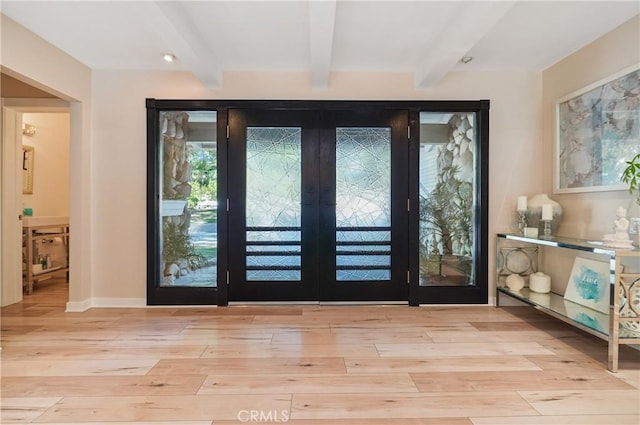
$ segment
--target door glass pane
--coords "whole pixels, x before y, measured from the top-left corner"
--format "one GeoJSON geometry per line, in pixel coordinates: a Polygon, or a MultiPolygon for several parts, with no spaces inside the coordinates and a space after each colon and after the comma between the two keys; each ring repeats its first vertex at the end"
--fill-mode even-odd
{"type": "Polygon", "coordinates": [[[160,151],[161,195],[160,212],[162,217],[160,230],[161,236],[162,280],[159,286],[216,286],[217,282],[217,158],[216,135],[216,111],[166,111],[160,113],[160,151]]]}
{"type": "Polygon", "coordinates": [[[473,258],[475,186],[475,159],[476,133],[474,113],[442,113],[422,112],[420,116],[420,193],[420,247],[420,285],[475,285],[472,278],[474,265],[473,258]]]}
{"type": "Polygon", "coordinates": [[[293,127],[247,127],[246,154],[246,279],[250,281],[300,281],[301,274],[301,129],[293,127]]]}
{"type": "Polygon", "coordinates": [[[387,127],[381,128],[336,128],[336,280],[391,280],[391,274],[391,150],[391,129],[387,127]]]}

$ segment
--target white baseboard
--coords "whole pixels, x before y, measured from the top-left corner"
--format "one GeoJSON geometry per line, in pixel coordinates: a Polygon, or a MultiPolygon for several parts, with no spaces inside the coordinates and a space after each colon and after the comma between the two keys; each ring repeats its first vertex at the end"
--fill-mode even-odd
{"type": "Polygon", "coordinates": [[[147,302],[146,298],[113,298],[95,297],[91,299],[91,307],[104,308],[147,308],[147,302]]]}
{"type": "Polygon", "coordinates": [[[90,299],[86,299],[88,300],[80,301],[76,301],[72,302],[72,301],[67,302],[65,312],[83,312],[91,308],[90,299]]]}
{"type": "Polygon", "coordinates": [[[66,312],[82,312],[92,308],[146,308],[146,298],[114,298],[95,297],[79,302],[67,302],[66,312]]]}

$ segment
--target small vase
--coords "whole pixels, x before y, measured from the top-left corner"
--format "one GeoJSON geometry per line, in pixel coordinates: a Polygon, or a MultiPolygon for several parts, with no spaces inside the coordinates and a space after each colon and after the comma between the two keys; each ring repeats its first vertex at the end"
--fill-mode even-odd
{"type": "Polygon", "coordinates": [[[505,280],[506,286],[511,290],[515,292],[517,292],[524,288],[525,284],[524,280],[520,275],[516,274],[510,274],[505,280]]]}
{"type": "Polygon", "coordinates": [[[543,234],[544,228],[544,224],[541,219],[542,215],[542,207],[544,204],[548,204],[552,205],[553,214],[551,222],[551,233],[555,235],[563,213],[562,208],[559,203],[549,198],[547,194],[538,194],[527,200],[527,209],[525,214],[526,222],[528,227],[537,227],[539,230],[539,234],[543,234]]]}

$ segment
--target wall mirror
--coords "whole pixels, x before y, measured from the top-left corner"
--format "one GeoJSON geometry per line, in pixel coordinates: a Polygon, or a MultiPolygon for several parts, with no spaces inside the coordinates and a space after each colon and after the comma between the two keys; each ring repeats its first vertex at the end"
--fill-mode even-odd
{"type": "Polygon", "coordinates": [[[23,186],[23,194],[33,194],[33,178],[34,160],[34,156],[35,152],[34,147],[23,145],[22,148],[22,164],[23,186]]]}

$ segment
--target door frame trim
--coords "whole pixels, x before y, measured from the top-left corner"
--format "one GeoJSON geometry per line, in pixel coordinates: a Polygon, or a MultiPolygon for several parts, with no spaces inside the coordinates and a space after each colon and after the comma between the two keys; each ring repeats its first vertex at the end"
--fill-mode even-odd
{"type": "MultiPolygon", "coordinates": [[[[161,278],[158,265],[162,262],[160,255],[160,229],[161,222],[159,201],[161,182],[159,178],[159,163],[158,159],[159,149],[159,111],[211,111],[216,112],[217,127],[216,132],[218,153],[217,157],[218,181],[218,205],[226,205],[227,187],[227,139],[226,135],[227,117],[225,108],[221,106],[209,106],[200,102],[182,101],[175,102],[171,101],[156,101],[152,99],[146,99],[147,115],[147,221],[146,225],[147,239],[147,305],[227,305],[227,289],[226,284],[221,284],[222,276],[226,277],[227,264],[228,260],[226,250],[219,250],[217,267],[218,275],[218,281],[216,287],[185,287],[157,286],[161,278]]],[[[219,208],[217,220],[218,226],[218,244],[226,244],[228,239],[227,227],[227,213],[219,208]]]]}
{"type": "MultiPolygon", "coordinates": [[[[419,287],[418,254],[409,255],[409,304],[415,306],[423,304],[442,304],[451,303],[451,293],[455,293],[455,304],[488,304],[488,242],[489,112],[490,100],[400,100],[394,101],[370,100],[190,100],[146,98],[147,117],[147,305],[202,305],[208,303],[220,305],[228,305],[228,291],[225,280],[229,259],[225,250],[220,251],[218,261],[218,285],[214,288],[160,288],[155,285],[158,281],[156,266],[159,259],[158,238],[158,215],[159,207],[157,199],[158,184],[156,159],[154,146],[157,142],[158,111],[179,111],[212,110],[217,111],[218,129],[218,205],[225,205],[228,197],[228,176],[226,167],[228,144],[226,134],[228,109],[305,110],[362,110],[405,109],[409,111],[409,178],[408,187],[410,205],[418,205],[418,175],[416,155],[419,151],[419,112],[472,112],[477,114],[478,121],[477,192],[474,241],[476,264],[475,285],[471,287],[419,287]]],[[[418,245],[418,208],[412,208],[409,212],[409,246],[418,245]]],[[[226,210],[218,209],[218,244],[228,243],[228,219],[226,210]]]]}
{"type": "MultiPolygon", "coordinates": [[[[411,137],[410,141],[409,182],[409,197],[411,205],[419,205],[419,164],[420,148],[419,131],[420,127],[419,116],[420,112],[462,112],[475,113],[477,121],[477,153],[475,161],[476,197],[474,219],[474,256],[475,262],[474,279],[475,285],[463,286],[419,286],[419,256],[417,252],[411,253],[410,258],[410,289],[409,304],[413,306],[424,304],[488,304],[488,281],[489,259],[488,250],[489,184],[489,100],[481,100],[463,105],[469,109],[458,108],[456,102],[452,102],[447,109],[433,108],[430,104],[426,107],[412,110],[410,114],[411,137]]],[[[419,208],[411,208],[409,220],[410,230],[410,246],[419,246],[419,208]]]]}

